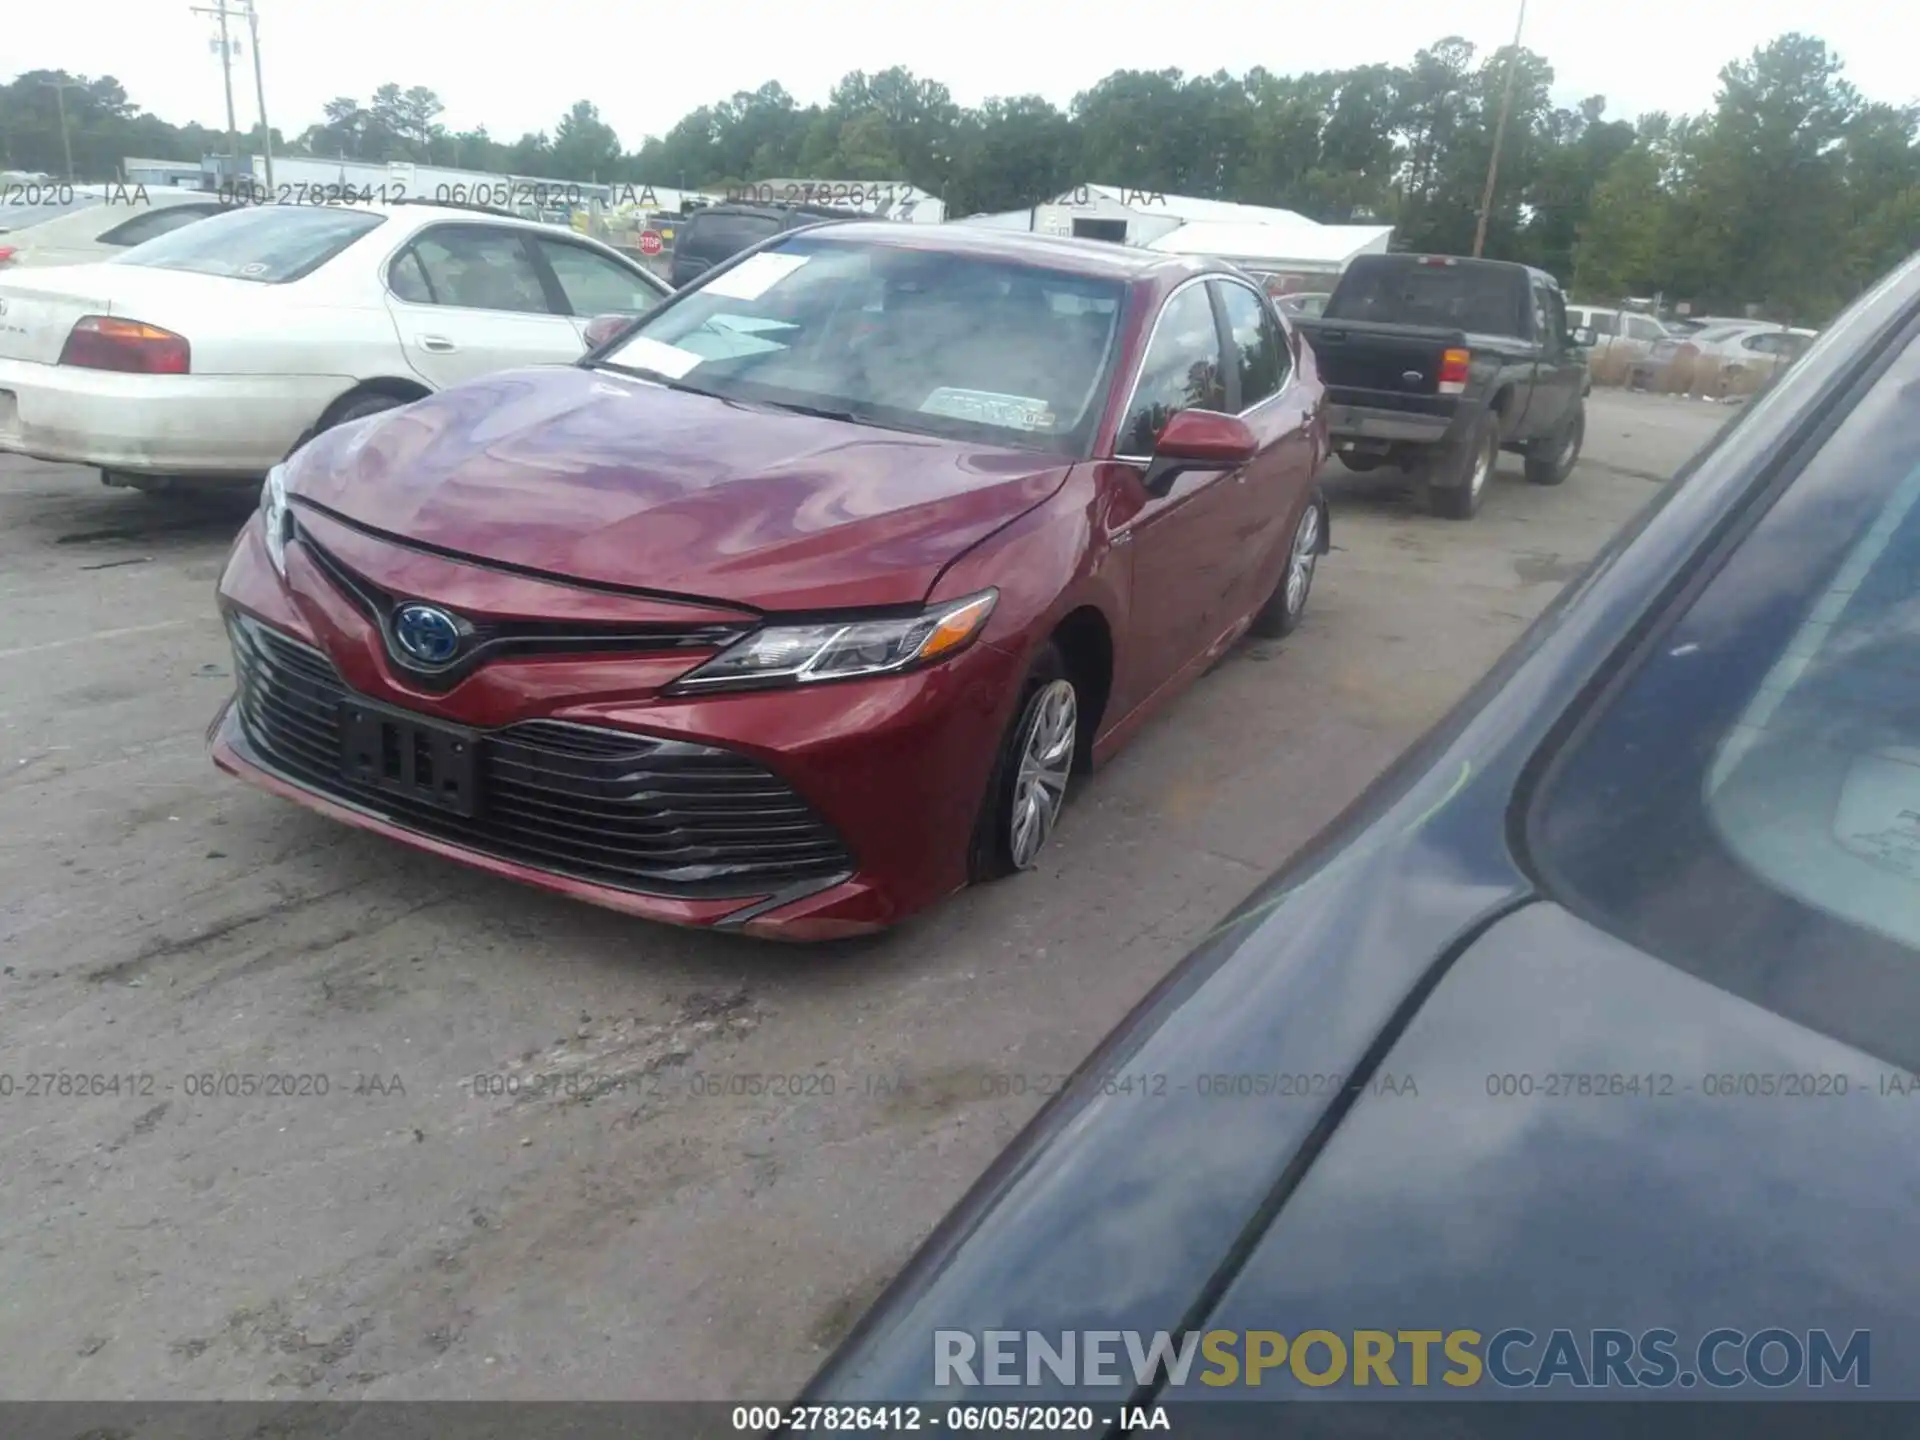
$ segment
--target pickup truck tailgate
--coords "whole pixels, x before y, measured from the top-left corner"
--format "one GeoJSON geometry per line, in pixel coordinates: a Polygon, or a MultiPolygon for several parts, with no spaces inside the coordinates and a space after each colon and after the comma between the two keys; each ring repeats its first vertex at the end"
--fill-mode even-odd
{"type": "Polygon", "coordinates": [[[1463,333],[1433,328],[1323,319],[1298,324],[1312,346],[1322,379],[1344,403],[1368,403],[1365,392],[1400,397],[1437,397],[1442,356],[1448,348],[1467,348],[1463,333]]]}

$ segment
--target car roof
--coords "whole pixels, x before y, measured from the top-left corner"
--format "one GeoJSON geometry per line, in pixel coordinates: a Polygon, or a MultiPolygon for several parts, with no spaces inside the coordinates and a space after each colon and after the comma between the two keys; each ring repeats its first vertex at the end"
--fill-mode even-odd
{"type": "Polygon", "coordinates": [[[830,230],[836,239],[904,248],[983,257],[1131,282],[1200,273],[1245,274],[1224,262],[1172,255],[1102,241],[955,225],[919,225],[882,221],[829,222],[806,230],[830,230]]]}

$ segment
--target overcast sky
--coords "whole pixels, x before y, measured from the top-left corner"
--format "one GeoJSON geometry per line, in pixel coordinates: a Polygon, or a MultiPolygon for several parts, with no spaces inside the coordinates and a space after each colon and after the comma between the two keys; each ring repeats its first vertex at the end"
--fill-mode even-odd
{"type": "MultiPolygon", "coordinates": [[[[822,100],[844,72],[901,66],[945,83],[963,105],[998,95],[1038,93],[1061,105],[1114,69],[1178,67],[1192,74],[1263,66],[1281,73],[1403,61],[1444,34],[1458,33],[1486,52],[1512,37],[1515,0],[1450,0],[1446,6],[1390,0],[1341,0],[1337,5],[1263,5],[1254,0],[1184,0],[1175,6],[1127,0],[977,0],[941,7],[853,0],[680,0],[672,5],[610,0],[259,0],[269,116],[284,133],[300,133],[335,95],[365,99],[383,82],[431,87],[447,107],[441,120],[456,130],[483,124],[501,141],[551,127],[575,99],[591,99],[630,150],[692,109],[776,78],[803,104],[822,100]]],[[[1719,66],[1794,28],[1824,37],[1868,97],[1903,102],[1920,99],[1910,46],[1894,42],[1899,6],[1871,0],[1531,0],[1523,42],[1553,64],[1561,103],[1602,93],[1612,116],[1629,118],[1649,110],[1697,111],[1711,105],[1719,66]]],[[[193,14],[188,0],[25,1],[0,24],[0,79],[33,67],[119,77],[136,104],[170,121],[225,126],[219,62],[208,46],[215,22],[193,14]]],[[[257,118],[250,55],[236,75],[236,109],[243,128],[257,118]]]]}

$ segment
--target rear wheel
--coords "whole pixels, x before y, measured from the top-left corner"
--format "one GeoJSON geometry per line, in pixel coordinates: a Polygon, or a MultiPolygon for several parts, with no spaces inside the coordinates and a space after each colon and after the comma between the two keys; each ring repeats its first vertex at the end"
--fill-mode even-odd
{"type": "Polygon", "coordinates": [[[1570,476],[1579,457],[1584,437],[1584,403],[1576,406],[1566,422],[1552,435],[1530,445],[1526,454],[1525,471],[1527,480],[1535,485],[1554,486],[1561,484],[1570,476]]]}
{"type": "Polygon", "coordinates": [[[1003,740],[976,830],[973,869],[976,880],[994,879],[1032,868],[1056,827],[1065,799],[1079,736],[1079,696],[1059,649],[1050,642],[1040,651],[1024,682],[1012,725],[1003,740]]]}
{"type": "Polygon", "coordinates": [[[1478,513],[1486,487],[1497,466],[1499,450],[1498,418],[1490,413],[1483,417],[1471,435],[1454,450],[1436,455],[1425,486],[1428,508],[1435,516],[1456,520],[1470,520],[1478,513]]]}
{"type": "Polygon", "coordinates": [[[288,452],[290,456],[319,435],[340,425],[412,403],[411,399],[380,391],[364,390],[349,393],[338,400],[325,412],[312,428],[300,437],[288,452]]]}
{"type": "Polygon", "coordinates": [[[1297,524],[1289,550],[1286,568],[1274,593],[1254,617],[1249,627],[1250,633],[1261,638],[1284,638],[1295,631],[1304,615],[1319,557],[1327,551],[1325,500],[1317,493],[1310,498],[1297,524]]]}

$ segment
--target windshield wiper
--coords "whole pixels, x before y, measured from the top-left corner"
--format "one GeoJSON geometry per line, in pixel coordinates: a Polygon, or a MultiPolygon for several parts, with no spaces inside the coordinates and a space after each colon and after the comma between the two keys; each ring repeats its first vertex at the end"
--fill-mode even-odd
{"type": "Polygon", "coordinates": [[[813,417],[875,427],[880,423],[869,416],[859,414],[849,409],[839,409],[827,406],[816,406],[803,403],[756,398],[753,403],[784,411],[813,417]]]}

